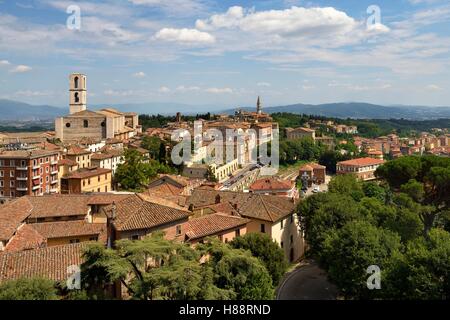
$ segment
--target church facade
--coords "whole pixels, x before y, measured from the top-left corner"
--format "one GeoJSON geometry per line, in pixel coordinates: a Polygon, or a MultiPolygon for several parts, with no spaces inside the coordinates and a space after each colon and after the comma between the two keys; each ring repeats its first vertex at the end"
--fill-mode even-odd
{"type": "Polygon", "coordinates": [[[69,76],[70,114],[60,118],[56,118],[55,123],[56,138],[60,139],[63,142],[77,142],[83,139],[88,138],[95,140],[101,140],[113,138],[122,140],[130,138],[138,133],[142,130],[138,123],[138,115],[135,113],[123,113],[112,108],[107,108],[96,111],[91,111],[87,109],[87,79],[86,75],[76,73],[69,76]]]}

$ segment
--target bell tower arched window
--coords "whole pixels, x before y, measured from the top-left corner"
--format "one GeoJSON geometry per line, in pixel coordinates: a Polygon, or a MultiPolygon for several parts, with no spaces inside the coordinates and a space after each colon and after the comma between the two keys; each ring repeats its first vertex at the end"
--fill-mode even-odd
{"type": "Polygon", "coordinates": [[[84,128],[88,128],[89,124],[88,120],[84,120],[83,123],[84,128]]]}
{"type": "Polygon", "coordinates": [[[79,79],[80,78],[76,77],[74,79],[74,88],[77,89],[78,89],[79,83],[79,79]]]}
{"type": "Polygon", "coordinates": [[[74,96],[75,98],[75,103],[79,103],[80,99],[79,97],[79,93],[77,91],[74,96]]]}

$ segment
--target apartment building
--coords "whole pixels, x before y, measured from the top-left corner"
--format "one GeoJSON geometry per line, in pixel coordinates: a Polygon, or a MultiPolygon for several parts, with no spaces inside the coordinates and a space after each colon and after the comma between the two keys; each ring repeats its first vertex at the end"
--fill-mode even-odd
{"type": "Polygon", "coordinates": [[[372,180],[376,179],[375,174],[376,169],[385,162],[384,160],[368,157],[364,157],[366,158],[361,158],[338,162],[336,168],[337,174],[355,174],[358,179],[365,181],[372,180]]]}
{"type": "Polygon", "coordinates": [[[112,172],[110,169],[106,169],[94,167],[89,168],[79,169],[73,172],[67,174],[61,178],[61,194],[75,194],[93,192],[110,192],[112,189],[112,172]]]}
{"type": "Polygon", "coordinates": [[[59,151],[35,150],[30,151],[24,150],[15,150],[13,151],[4,151],[0,153],[0,199],[21,197],[27,195],[40,195],[58,192],[58,163],[59,151]]]}

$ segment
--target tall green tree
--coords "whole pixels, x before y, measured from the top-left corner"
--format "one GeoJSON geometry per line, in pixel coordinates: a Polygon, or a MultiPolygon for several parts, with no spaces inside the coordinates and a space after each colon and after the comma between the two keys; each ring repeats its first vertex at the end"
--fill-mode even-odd
{"type": "Polygon", "coordinates": [[[283,251],[277,243],[273,241],[269,235],[257,233],[248,233],[241,237],[236,237],[230,244],[233,248],[240,249],[249,250],[252,254],[263,262],[270,275],[271,275],[273,284],[277,285],[288,268],[288,264],[283,251]]]}

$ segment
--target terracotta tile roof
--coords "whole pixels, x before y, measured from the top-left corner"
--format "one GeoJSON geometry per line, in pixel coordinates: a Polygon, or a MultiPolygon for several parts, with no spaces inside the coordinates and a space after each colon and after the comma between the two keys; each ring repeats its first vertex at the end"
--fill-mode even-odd
{"type": "Polygon", "coordinates": [[[30,150],[32,151],[24,150],[17,150],[15,151],[1,151],[0,154],[0,158],[5,159],[31,159],[48,156],[59,155],[59,151],[39,150],[30,150]]]}
{"type": "MultiPolygon", "coordinates": [[[[162,199],[160,203],[150,202],[148,198],[139,195],[135,195],[116,203],[116,217],[113,223],[116,230],[120,231],[146,229],[150,229],[158,226],[163,225],[180,220],[187,219],[192,213],[188,211],[169,206],[162,199]]],[[[111,216],[112,212],[112,206],[110,206],[106,209],[108,215],[111,216]]]]}
{"type": "Polygon", "coordinates": [[[124,199],[134,195],[134,193],[119,193],[121,194],[113,193],[95,193],[89,197],[88,204],[93,205],[108,205],[113,203],[114,202],[118,202],[124,199]]]}
{"type": "Polygon", "coordinates": [[[2,205],[0,205],[0,241],[6,241],[10,239],[14,235],[17,230],[23,223],[30,214],[32,209],[32,205],[25,196],[2,205]]]}
{"type": "Polygon", "coordinates": [[[208,236],[217,235],[226,231],[240,227],[245,225],[251,220],[243,218],[220,213],[215,213],[190,220],[186,225],[186,237],[191,240],[196,239],[203,238],[208,236]]]}
{"type": "Polygon", "coordinates": [[[326,166],[323,166],[319,164],[315,163],[310,163],[300,167],[299,171],[311,171],[315,169],[326,169],[326,166]]]}
{"type": "Polygon", "coordinates": [[[226,191],[222,191],[199,189],[195,189],[188,200],[187,206],[193,205],[194,209],[199,208],[213,206],[221,202],[227,202],[237,207],[237,210],[242,217],[252,218],[266,221],[275,222],[284,217],[294,212],[297,204],[290,198],[250,193],[246,193],[226,191]]]}
{"type": "Polygon", "coordinates": [[[99,235],[106,232],[106,224],[94,223],[89,223],[83,220],[78,220],[76,221],[65,221],[57,222],[37,223],[29,225],[42,236],[46,239],[64,238],[67,237],[99,235]]]}
{"type": "Polygon", "coordinates": [[[78,164],[77,162],[70,159],[62,159],[58,161],[58,165],[60,166],[64,165],[73,166],[79,165],[78,164]]]}
{"type": "Polygon", "coordinates": [[[109,173],[113,172],[109,169],[100,168],[94,167],[90,167],[92,168],[82,168],[75,171],[73,171],[63,176],[62,178],[73,179],[83,179],[93,177],[100,175],[109,173]]]}
{"type": "Polygon", "coordinates": [[[16,233],[12,238],[7,244],[5,248],[5,252],[14,252],[33,249],[41,248],[46,246],[46,239],[41,235],[32,227],[28,224],[24,224],[18,229],[16,233]]]}
{"type": "Polygon", "coordinates": [[[153,186],[149,186],[147,192],[149,193],[162,194],[179,195],[183,193],[183,188],[181,187],[177,187],[172,184],[168,183],[164,183],[157,185],[153,186]]]}
{"type": "Polygon", "coordinates": [[[68,149],[67,154],[68,155],[73,156],[80,155],[89,154],[92,152],[90,151],[85,149],[78,146],[72,146],[68,149]]]}
{"type": "Polygon", "coordinates": [[[82,262],[82,254],[83,250],[88,244],[84,243],[56,246],[18,252],[0,254],[0,282],[22,278],[42,277],[56,281],[65,281],[71,274],[68,273],[68,267],[74,265],[79,266],[82,262]]]}
{"type": "Polygon", "coordinates": [[[57,194],[53,195],[46,195],[37,197],[31,196],[26,196],[22,198],[31,204],[31,211],[29,217],[30,219],[37,218],[55,217],[70,216],[76,216],[87,215],[89,210],[88,202],[89,200],[89,195],[66,195],[57,194]]]}
{"type": "Polygon", "coordinates": [[[293,182],[274,178],[263,178],[265,179],[260,179],[254,182],[249,188],[251,191],[266,190],[270,191],[271,190],[289,190],[293,188],[294,184],[293,182]]]}
{"type": "Polygon", "coordinates": [[[338,162],[338,165],[357,166],[362,166],[377,165],[382,164],[386,161],[380,159],[376,159],[368,157],[364,157],[366,158],[361,158],[338,162]]]}
{"type": "Polygon", "coordinates": [[[115,149],[108,149],[101,153],[96,153],[91,156],[91,160],[99,160],[108,159],[116,157],[119,157],[123,155],[123,150],[115,149]]]}

